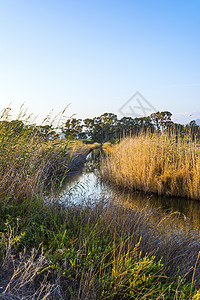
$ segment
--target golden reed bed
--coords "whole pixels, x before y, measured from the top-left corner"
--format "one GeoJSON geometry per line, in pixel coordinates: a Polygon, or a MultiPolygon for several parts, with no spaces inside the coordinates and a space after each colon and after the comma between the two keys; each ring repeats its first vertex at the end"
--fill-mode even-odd
{"type": "Polygon", "coordinates": [[[183,197],[200,200],[200,147],[188,137],[176,139],[178,138],[175,136],[169,137],[163,134],[157,135],[147,135],[143,134],[137,137],[123,139],[120,143],[114,146],[111,150],[107,152],[106,158],[102,161],[101,172],[104,179],[108,180],[118,186],[133,190],[138,190],[172,196],[183,197]]]}

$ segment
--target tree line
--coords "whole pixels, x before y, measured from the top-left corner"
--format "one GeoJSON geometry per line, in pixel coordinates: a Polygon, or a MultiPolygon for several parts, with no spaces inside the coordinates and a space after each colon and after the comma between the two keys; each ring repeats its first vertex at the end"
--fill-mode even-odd
{"type": "Polygon", "coordinates": [[[113,143],[120,140],[124,137],[137,135],[141,132],[149,132],[153,133],[158,132],[168,132],[169,136],[170,134],[183,135],[187,133],[191,133],[193,138],[200,138],[200,128],[193,119],[189,124],[185,125],[172,122],[172,113],[168,111],[160,112],[152,113],[150,116],[137,118],[125,117],[118,119],[117,115],[112,113],[105,113],[97,117],[83,119],[72,118],[68,119],[57,129],[53,128],[53,125],[38,125],[34,124],[28,125],[19,120],[9,121],[11,122],[5,120],[0,122],[0,128],[6,130],[10,130],[13,132],[20,132],[25,131],[32,135],[47,139],[57,138],[61,136],[66,138],[81,139],[86,143],[95,142],[103,143],[109,141],[113,143]],[[62,134],[60,136],[59,130],[62,134]]]}
{"type": "Polygon", "coordinates": [[[150,115],[151,116],[137,118],[125,117],[118,119],[116,114],[110,113],[105,113],[97,117],[91,119],[87,118],[83,120],[74,118],[67,120],[62,128],[62,133],[67,137],[72,136],[77,139],[83,139],[87,141],[103,143],[108,141],[113,142],[117,141],[124,137],[137,135],[141,132],[162,132],[167,131],[169,135],[174,134],[179,135],[177,134],[183,135],[186,133],[191,133],[194,139],[196,137],[200,138],[200,127],[197,125],[195,119],[186,125],[179,124],[172,121],[172,113],[168,111],[159,112],[159,111],[150,115]]]}

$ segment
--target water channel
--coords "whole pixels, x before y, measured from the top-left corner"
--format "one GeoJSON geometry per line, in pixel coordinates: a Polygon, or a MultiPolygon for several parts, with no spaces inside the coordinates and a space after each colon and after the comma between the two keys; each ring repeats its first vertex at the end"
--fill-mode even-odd
{"type": "Polygon", "coordinates": [[[180,212],[181,218],[181,222],[184,220],[190,224],[191,228],[200,231],[200,201],[191,200],[187,199],[170,197],[166,197],[155,195],[148,195],[141,192],[130,192],[118,190],[104,183],[100,179],[97,164],[98,157],[99,153],[94,151],[95,152],[89,154],[83,170],[69,175],[63,185],[61,193],[59,195],[59,201],[64,203],[66,202],[76,204],[84,204],[83,201],[92,203],[92,202],[100,200],[103,197],[107,199],[116,199],[121,203],[128,201],[132,204],[142,209],[144,207],[148,204],[151,208],[155,209],[155,208],[164,213],[170,213],[175,211],[180,212]]]}

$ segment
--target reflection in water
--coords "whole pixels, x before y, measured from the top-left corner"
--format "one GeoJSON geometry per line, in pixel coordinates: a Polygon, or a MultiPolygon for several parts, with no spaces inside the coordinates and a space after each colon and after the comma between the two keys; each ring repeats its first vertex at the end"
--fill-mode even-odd
{"type": "Polygon", "coordinates": [[[184,218],[187,218],[193,228],[200,228],[200,201],[197,201],[180,198],[166,197],[154,195],[149,195],[139,192],[132,192],[122,191],[117,190],[106,184],[101,182],[98,177],[98,171],[95,167],[98,162],[99,153],[98,151],[96,157],[95,153],[91,153],[87,158],[87,162],[83,171],[83,172],[76,173],[68,175],[68,176],[62,188],[62,191],[59,196],[59,201],[77,204],[84,201],[84,200],[91,203],[103,197],[107,199],[114,199],[118,202],[122,203],[127,201],[132,204],[142,209],[144,207],[149,203],[150,207],[154,208],[158,208],[165,212],[177,211],[184,215],[184,218]]]}
{"type": "Polygon", "coordinates": [[[166,213],[175,212],[180,212],[183,218],[188,220],[192,226],[196,228],[200,228],[200,202],[198,201],[190,200],[181,198],[167,197],[160,196],[152,194],[153,195],[148,195],[141,192],[123,192],[119,193],[117,190],[116,192],[114,192],[120,200],[125,202],[127,201],[131,203],[136,206],[143,208],[147,203],[148,202],[150,207],[155,208],[161,209],[162,211],[166,213]]]}
{"type": "Polygon", "coordinates": [[[106,187],[97,180],[97,176],[95,174],[95,170],[92,172],[87,172],[83,171],[82,173],[70,174],[67,179],[59,196],[59,200],[63,202],[68,202],[76,204],[81,203],[84,201],[94,202],[99,199],[106,195],[106,187]]]}

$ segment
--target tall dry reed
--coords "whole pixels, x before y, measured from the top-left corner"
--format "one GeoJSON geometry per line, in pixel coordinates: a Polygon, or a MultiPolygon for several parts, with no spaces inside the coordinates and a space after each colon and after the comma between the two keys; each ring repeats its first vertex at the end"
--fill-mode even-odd
{"type": "Polygon", "coordinates": [[[69,163],[73,168],[73,160],[78,156],[88,151],[88,147],[79,141],[74,141],[67,139],[52,138],[52,139],[47,138],[40,135],[34,126],[30,125],[20,129],[20,121],[9,122],[5,121],[1,121],[0,124],[0,196],[1,198],[6,196],[18,199],[25,197],[30,197],[38,195],[42,193],[48,184],[56,183],[58,178],[60,180],[69,170],[69,163]]]}
{"type": "Polygon", "coordinates": [[[141,191],[157,193],[160,195],[166,195],[184,197],[200,200],[200,147],[188,137],[177,139],[176,135],[169,138],[166,134],[154,135],[143,134],[133,138],[127,138],[123,140],[110,151],[102,163],[101,169],[102,177],[118,186],[133,190],[141,190],[141,191]]]}

